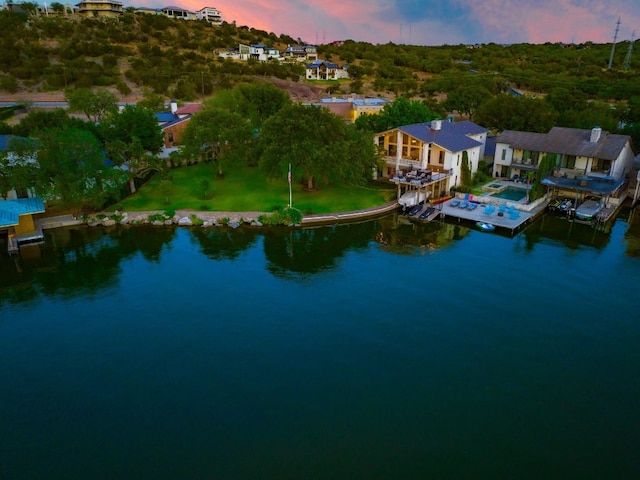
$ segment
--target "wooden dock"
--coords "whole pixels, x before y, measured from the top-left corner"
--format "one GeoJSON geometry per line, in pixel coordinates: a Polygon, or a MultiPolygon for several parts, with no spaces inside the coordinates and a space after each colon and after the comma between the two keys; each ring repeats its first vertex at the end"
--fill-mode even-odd
{"type": "Polygon", "coordinates": [[[433,219],[442,214],[445,218],[456,219],[457,221],[480,222],[489,223],[498,229],[507,230],[513,234],[539,216],[544,213],[547,203],[545,202],[528,211],[515,209],[510,211],[507,209],[502,209],[493,205],[482,203],[476,203],[476,207],[472,209],[462,208],[456,204],[455,199],[444,202],[437,208],[433,219]]]}

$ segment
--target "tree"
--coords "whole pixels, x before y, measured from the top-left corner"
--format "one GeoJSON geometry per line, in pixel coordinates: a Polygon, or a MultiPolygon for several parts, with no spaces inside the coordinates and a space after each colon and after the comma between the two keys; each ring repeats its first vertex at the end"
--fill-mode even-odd
{"type": "Polygon", "coordinates": [[[479,85],[463,85],[450,92],[447,96],[444,106],[448,111],[456,111],[472,120],[475,113],[479,106],[489,99],[492,95],[490,91],[484,87],[479,85]]]}
{"type": "Polygon", "coordinates": [[[291,98],[287,92],[270,83],[256,81],[258,82],[244,83],[239,85],[231,90],[225,90],[220,92],[206,104],[213,107],[225,108],[231,111],[235,111],[242,116],[250,119],[253,126],[259,128],[265,120],[277,112],[285,106],[291,104],[291,98]]]}
{"type": "Polygon", "coordinates": [[[476,122],[486,127],[497,131],[510,130],[537,132],[546,132],[554,126],[557,115],[545,100],[526,96],[518,97],[507,94],[501,94],[491,98],[481,105],[477,111],[475,117],[476,122]]]}
{"type": "Polygon", "coordinates": [[[372,132],[379,132],[384,131],[405,125],[432,121],[436,116],[424,102],[420,101],[410,100],[403,96],[398,98],[393,102],[384,106],[380,113],[376,115],[362,115],[357,118],[355,123],[358,128],[372,132]]]}
{"type": "Polygon", "coordinates": [[[165,98],[163,95],[156,93],[152,90],[146,87],[143,92],[143,99],[137,103],[137,106],[142,107],[149,109],[153,111],[161,111],[165,109],[165,98]]]}
{"type": "Polygon", "coordinates": [[[101,143],[91,132],[71,127],[59,127],[44,131],[38,139],[37,154],[38,165],[34,187],[37,193],[46,198],[55,200],[68,207],[80,207],[85,204],[94,207],[101,207],[108,198],[120,187],[119,172],[106,166],[104,154],[101,143]]]}
{"type": "Polygon", "coordinates": [[[117,165],[126,165],[129,186],[131,193],[136,193],[135,178],[143,178],[153,172],[161,170],[163,164],[156,154],[160,152],[164,143],[162,132],[152,111],[137,105],[127,105],[120,113],[116,112],[108,115],[100,126],[103,140],[113,162],[117,165]]]}
{"type": "Polygon", "coordinates": [[[85,114],[88,120],[98,124],[106,114],[118,112],[117,99],[111,92],[101,89],[94,92],[87,88],[79,88],[74,90],[70,90],[65,93],[65,98],[69,105],[69,110],[73,112],[81,112],[85,114]]]}
{"type": "Polygon", "coordinates": [[[28,191],[34,185],[36,170],[37,172],[36,153],[37,143],[31,139],[23,137],[10,137],[8,145],[8,150],[4,152],[0,152],[0,195],[5,196],[5,194],[14,188],[19,195],[28,191]]]}
{"type": "Polygon", "coordinates": [[[223,160],[231,151],[241,149],[251,142],[253,135],[253,130],[249,121],[237,113],[219,107],[208,107],[193,116],[186,128],[183,136],[184,150],[185,155],[192,158],[201,158],[208,155],[211,159],[215,160],[218,166],[218,176],[222,177],[224,173],[223,168],[223,160]]]}
{"type": "Polygon", "coordinates": [[[460,170],[461,175],[460,180],[461,185],[465,187],[471,187],[471,167],[469,162],[468,153],[465,149],[462,154],[461,171],[460,170]]]}
{"type": "Polygon", "coordinates": [[[260,139],[262,150],[260,161],[261,166],[270,177],[283,177],[291,163],[293,176],[306,180],[307,190],[314,190],[319,183],[325,184],[335,181],[350,181],[361,183],[367,178],[371,178],[372,169],[377,165],[378,160],[371,136],[366,133],[347,126],[342,119],[324,107],[293,104],[284,108],[270,118],[264,123],[260,139]]]}

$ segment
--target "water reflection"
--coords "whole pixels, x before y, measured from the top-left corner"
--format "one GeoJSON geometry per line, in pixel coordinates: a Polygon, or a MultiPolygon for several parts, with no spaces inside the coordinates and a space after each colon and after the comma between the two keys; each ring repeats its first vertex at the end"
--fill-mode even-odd
{"type": "MultiPolygon", "coordinates": [[[[383,250],[396,255],[424,255],[444,248],[472,234],[485,235],[490,249],[494,235],[481,233],[459,224],[436,221],[424,224],[413,223],[399,215],[393,214],[376,220],[353,224],[302,229],[277,227],[260,229],[254,228],[232,228],[189,229],[189,237],[203,255],[212,260],[235,260],[246,250],[257,247],[261,238],[268,271],[273,275],[285,278],[296,278],[336,268],[348,252],[366,249],[373,243],[383,250]]],[[[92,228],[82,226],[47,231],[45,244],[21,249],[20,256],[7,256],[5,247],[0,258],[0,307],[4,302],[19,303],[33,301],[41,297],[66,297],[80,294],[93,294],[114,285],[120,276],[122,261],[139,255],[149,262],[160,262],[163,249],[172,248],[179,227],[134,226],[128,227],[92,228]]],[[[526,251],[531,251],[541,242],[554,244],[571,251],[586,247],[602,251],[611,243],[611,231],[605,232],[547,215],[516,235],[526,251]]],[[[640,216],[627,209],[616,220],[625,230],[621,247],[629,257],[640,257],[640,216]]]]}

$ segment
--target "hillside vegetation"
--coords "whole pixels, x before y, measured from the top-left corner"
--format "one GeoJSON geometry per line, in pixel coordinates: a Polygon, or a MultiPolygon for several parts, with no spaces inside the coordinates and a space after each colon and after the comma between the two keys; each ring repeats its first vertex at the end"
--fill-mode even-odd
{"type": "Polygon", "coordinates": [[[215,27],[203,21],[180,21],[161,16],[137,14],[129,8],[120,19],[104,19],[69,17],[31,17],[7,11],[0,12],[0,29],[11,33],[0,38],[0,91],[15,96],[90,87],[107,88],[122,98],[149,92],[184,101],[206,98],[241,81],[257,78],[276,80],[291,92],[294,99],[315,99],[322,93],[353,93],[392,98],[403,96],[422,100],[440,114],[452,113],[482,123],[490,129],[519,128],[544,131],[550,124],[586,128],[599,125],[610,131],[627,131],[637,138],[637,125],[640,120],[640,84],[637,61],[625,62],[629,42],[620,42],[616,47],[612,68],[608,68],[611,44],[549,44],[411,46],[390,43],[378,45],[352,40],[317,47],[320,57],[349,67],[350,79],[332,83],[305,82],[303,63],[236,61],[219,57],[218,52],[246,44],[260,43],[284,50],[287,45],[304,43],[299,39],[228,23],[215,27]],[[509,124],[507,114],[519,114],[534,116],[534,121],[509,124]],[[507,93],[529,94],[529,103],[505,99],[507,93]]]}

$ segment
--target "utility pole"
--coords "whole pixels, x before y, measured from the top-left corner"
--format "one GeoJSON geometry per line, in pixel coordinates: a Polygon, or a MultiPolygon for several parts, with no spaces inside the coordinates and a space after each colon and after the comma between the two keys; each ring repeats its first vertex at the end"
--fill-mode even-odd
{"type": "Polygon", "coordinates": [[[619,16],[616,26],[613,39],[613,42],[608,65],[608,69],[611,69],[614,56],[616,42],[620,24],[620,18],[619,16]]]}
{"type": "Polygon", "coordinates": [[[629,70],[631,61],[631,56],[634,44],[635,30],[632,33],[631,39],[626,56],[624,62],[624,68],[625,70],[629,70]]]}

